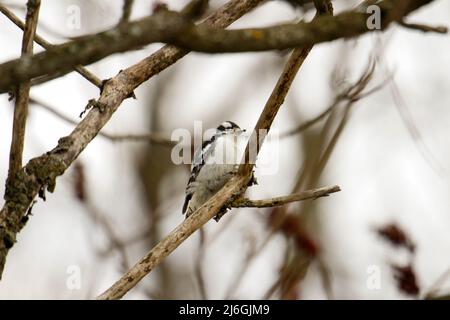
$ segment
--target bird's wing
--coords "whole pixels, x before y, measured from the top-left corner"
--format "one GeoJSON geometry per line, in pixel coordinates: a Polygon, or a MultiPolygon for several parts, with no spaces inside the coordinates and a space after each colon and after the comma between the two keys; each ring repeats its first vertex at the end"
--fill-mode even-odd
{"type": "Polygon", "coordinates": [[[212,145],[215,139],[214,135],[210,140],[204,141],[200,147],[198,147],[194,153],[194,155],[191,167],[191,173],[186,189],[186,195],[182,211],[183,214],[187,211],[188,204],[191,199],[193,195],[193,190],[192,185],[195,181],[201,169],[210,155],[211,155],[213,150],[212,145]]]}
{"type": "Polygon", "coordinates": [[[186,195],[185,200],[183,205],[182,214],[185,214],[186,210],[187,210],[188,204],[191,199],[193,194],[191,193],[190,193],[186,195]]]}

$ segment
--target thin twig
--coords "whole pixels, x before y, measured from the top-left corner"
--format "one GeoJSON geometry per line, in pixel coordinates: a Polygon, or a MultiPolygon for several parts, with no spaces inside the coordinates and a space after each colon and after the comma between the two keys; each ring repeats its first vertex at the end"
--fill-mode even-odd
{"type": "MultiPolygon", "coordinates": [[[[16,96],[13,121],[12,141],[11,142],[9,162],[8,181],[22,168],[22,159],[25,135],[25,130],[28,113],[28,105],[30,86],[30,81],[24,81],[17,86],[16,96]]],[[[23,35],[21,57],[29,58],[33,53],[33,48],[34,38],[37,26],[40,4],[40,0],[28,0],[27,5],[27,12],[23,35]]]]}
{"type": "Polygon", "coordinates": [[[161,145],[163,146],[172,147],[178,143],[167,138],[163,135],[158,133],[136,134],[112,134],[104,132],[98,133],[103,137],[113,142],[144,142],[148,143],[161,145]]]}
{"type": "Polygon", "coordinates": [[[341,191],[339,186],[335,185],[335,186],[319,188],[305,191],[287,196],[277,197],[269,199],[259,200],[252,200],[245,198],[241,198],[233,202],[230,206],[237,208],[248,207],[252,207],[265,208],[270,207],[281,206],[289,203],[301,201],[309,199],[317,199],[317,198],[329,196],[329,194],[341,191]]]}
{"type": "MultiPolygon", "coordinates": [[[[416,124],[413,115],[398,86],[393,76],[391,81],[389,83],[389,87],[394,104],[397,109],[402,120],[407,130],[414,142],[419,152],[435,173],[442,174],[445,170],[433,153],[431,151],[426,143],[425,143],[421,133],[416,124]]],[[[379,62],[381,66],[383,66],[386,72],[390,73],[389,68],[386,63],[386,60],[383,55],[383,52],[379,52],[381,53],[377,56],[379,62]]]]}
{"type": "Polygon", "coordinates": [[[405,22],[404,20],[397,22],[402,26],[409,29],[416,30],[424,32],[432,32],[442,34],[447,34],[448,32],[448,27],[444,26],[431,26],[423,24],[405,22]]]}
{"type": "MultiPolygon", "coordinates": [[[[163,134],[157,133],[133,134],[114,134],[101,131],[98,134],[98,135],[112,142],[143,142],[165,146],[172,147],[178,143],[165,137],[163,134]]],[[[77,125],[78,122],[65,115],[59,111],[52,107],[46,103],[35,98],[31,97],[30,100],[30,104],[33,104],[49,112],[55,116],[70,124],[77,125]]]]}

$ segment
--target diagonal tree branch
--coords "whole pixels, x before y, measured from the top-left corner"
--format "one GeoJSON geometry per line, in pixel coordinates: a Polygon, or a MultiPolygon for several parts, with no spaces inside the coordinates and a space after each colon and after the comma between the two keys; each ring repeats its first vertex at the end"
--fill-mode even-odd
{"type": "MultiPolygon", "coordinates": [[[[0,277],[3,271],[9,249],[15,244],[17,234],[24,226],[28,219],[27,213],[35,198],[38,194],[43,196],[46,190],[53,191],[55,187],[55,179],[65,171],[99,132],[119,107],[123,100],[132,94],[134,89],[150,78],[176,62],[189,52],[172,46],[166,46],[155,53],[121,72],[115,77],[106,82],[101,95],[96,104],[98,107],[91,109],[85,117],[75,128],[69,136],[61,138],[55,148],[39,157],[33,159],[12,178],[5,191],[5,203],[0,212],[0,277]]],[[[260,4],[264,0],[231,0],[203,22],[216,28],[226,27],[260,4]]]]}
{"type": "MultiPolygon", "coordinates": [[[[22,167],[22,159],[25,135],[25,130],[28,113],[28,105],[30,85],[30,81],[25,81],[17,87],[15,104],[13,122],[12,140],[10,150],[9,165],[8,180],[16,174],[22,167]]],[[[33,52],[33,45],[38,19],[40,4],[40,0],[29,0],[27,3],[27,7],[26,22],[24,27],[21,56],[24,58],[28,58],[33,52]]]]}
{"type": "MultiPolygon", "coordinates": [[[[0,93],[8,91],[10,87],[22,81],[47,74],[51,75],[56,73],[63,74],[69,72],[75,65],[87,65],[114,53],[122,52],[151,43],[160,42],[169,43],[186,49],[212,53],[256,51],[305,47],[318,43],[356,36],[371,31],[367,26],[367,22],[371,14],[359,9],[342,13],[334,17],[330,16],[324,16],[309,23],[287,24],[264,28],[258,28],[235,30],[220,30],[208,23],[196,25],[184,16],[175,12],[165,11],[160,11],[149,17],[133,22],[119,25],[107,31],[82,37],[77,39],[51,48],[30,58],[13,60],[0,65],[0,93]]],[[[381,29],[385,29],[392,21],[399,21],[411,12],[433,1],[434,0],[411,0],[407,2],[400,2],[393,0],[383,0],[376,5],[380,8],[381,29]]]]}
{"type": "MultiPolygon", "coordinates": [[[[149,273],[164,259],[192,234],[214,217],[222,212],[224,208],[231,204],[245,191],[251,180],[252,172],[255,161],[251,162],[246,161],[248,157],[244,156],[243,162],[237,174],[219,191],[196,211],[192,214],[154,247],[114,284],[97,298],[102,300],[117,299],[122,298],[127,292],[137,285],[140,280],[149,273]]],[[[254,136],[258,137],[258,132],[261,130],[268,132],[275,117],[286,96],[289,89],[300,67],[303,63],[313,46],[310,46],[302,49],[295,49],[291,55],[259,118],[254,130],[250,138],[246,148],[246,154],[249,154],[250,145],[254,136]]],[[[261,145],[265,139],[263,135],[260,140],[256,140],[261,145]]],[[[256,160],[258,149],[251,160],[256,160]]]]}
{"type": "MultiPolygon", "coordinates": [[[[115,283],[111,287],[97,298],[103,300],[120,299],[140,281],[143,277],[149,273],[165,258],[173,251],[193,233],[218,214],[224,206],[231,202],[244,192],[250,180],[251,167],[249,171],[244,170],[234,177],[208,201],[163,239],[146,255],[139,261],[115,283]]],[[[288,62],[284,70],[280,79],[293,79],[297,71],[298,57],[298,53],[294,52],[288,62]]],[[[271,103],[268,103],[259,119],[268,119],[263,122],[270,124],[269,118],[274,118],[281,103],[270,99],[271,103]]],[[[279,81],[273,92],[287,92],[287,89],[278,87],[280,85],[290,84],[290,81],[279,81]]],[[[283,100],[285,96],[280,96],[283,100]]]]}

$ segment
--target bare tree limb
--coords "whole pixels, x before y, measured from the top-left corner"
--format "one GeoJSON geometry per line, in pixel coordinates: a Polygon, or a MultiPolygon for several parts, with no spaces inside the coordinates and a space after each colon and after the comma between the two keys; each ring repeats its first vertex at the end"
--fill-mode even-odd
{"type": "MultiPolygon", "coordinates": [[[[407,102],[398,85],[394,77],[389,83],[389,87],[394,104],[397,109],[402,120],[407,130],[415,144],[419,152],[427,163],[428,163],[432,170],[438,174],[442,174],[445,170],[442,164],[441,164],[425,142],[423,136],[415,122],[413,114],[410,107],[407,102]]],[[[389,68],[386,63],[386,59],[381,54],[378,58],[381,64],[387,72],[389,72],[389,68]]]]}
{"type": "MultiPolygon", "coordinates": [[[[190,50],[214,53],[276,50],[299,47],[306,47],[318,43],[356,36],[371,31],[367,26],[367,21],[370,16],[368,12],[355,10],[344,12],[336,16],[324,16],[307,23],[287,24],[264,28],[256,28],[236,30],[220,30],[207,23],[196,25],[180,13],[166,11],[160,11],[149,17],[131,23],[123,24],[103,32],[82,37],[77,39],[51,48],[30,58],[13,60],[0,65],[0,93],[8,91],[10,87],[22,81],[47,74],[61,73],[68,72],[76,65],[87,65],[114,53],[123,52],[138,47],[157,42],[169,43],[190,50]]],[[[391,22],[402,18],[411,12],[434,0],[411,0],[406,4],[391,0],[383,0],[377,4],[381,13],[381,29],[385,29],[391,22]]]]}
{"type": "MultiPolygon", "coordinates": [[[[75,128],[69,136],[61,138],[55,148],[39,157],[33,159],[12,178],[5,191],[5,203],[0,212],[0,277],[3,271],[8,251],[14,244],[16,240],[16,235],[24,226],[27,220],[27,212],[38,194],[43,196],[46,190],[54,192],[56,176],[62,175],[84,149],[95,137],[119,107],[123,100],[132,94],[133,90],[148,79],[171,65],[189,52],[172,46],[166,46],[155,53],[121,72],[115,77],[106,82],[104,89],[97,103],[98,107],[91,109],[85,117],[75,128]]],[[[260,4],[264,0],[231,0],[205,20],[204,23],[218,28],[227,26],[260,4]]]]}
{"type": "MultiPolygon", "coordinates": [[[[191,0],[180,13],[184,16],[193,19],[197,18],[207,7],[207,0],[191,0]]],[[[73,69],[94,85],[101,89],[103,85],[103,81],[86,68],[80,65],[73,67],[73,69]]],[[[63,72],[58,72],[51,74],[44,74],[31,80],[31,86],[37,85],[60,77],[66,74],[67,70],[63,72]]],[[[0,10],[6,17],[24,31],[25,24],[12,12],[4,5],[0,3],[0,10]]],[[[34,41],[46,49],[49,49],[55,45],[46,40],[38,34],[35,34],[34,41]]],[[[124,6],[131,6],[131,1],[125,0],[124,6]]]]}
{"type": "MultiPolygon", "coordinates": [[[[74,69],[76,71],[86,79],[97,87],[101,88],[102,84],[102,81],[86,68],[82,66],[75,66],[74,69]]],[[[6,5],[0,4],[0,11],[10,20],[20,28],[24,31],[25,25],[14,13],[7,9],[6,5]]],[[[38,34],[35,34],[34,41],[46,49],[50,49],[53,45],[38,34]]],[[[34,81],[37,79],[33,79],[31,82],[31,86],[38,84],[43,82],[41,81],[34,81]]],[[[54,78],[43,75],[45,82],[50,80],[54,78]]],[[[56,77],[60,77],[65,74],[56,73],[56,77]]]]}
{"type": "Polygon", "coordinates": [[[259,136],[260,130],[264,130],[268,132],[273,121],[280,107],[284,101],[288,91],[298,71],[312,48],[310,45],[309,47],[301,49],[295,49],[291,55],[260,116],[247,145],[246,152],[238,173],[227,182],[224,187],[185,220],[168,235],[155,246],[127,272],[107,290],[97,298],[102,300],[117,299],[122,298],[127,292],[137,285],[140,280],[149,273],[183,242],[192,234],[210,220],[219,214],[245,191],[251,179],[253,167],[260,148],[249,156],[250,145],[254,136],[258,137],[258,143],[261,147],[265,136],[259,136]]]}
{"type": "Polygon", "coordinates": [[[271,198],[272,199],[256,200],[252,200],[245,198],[241,198],[234,201],[231,206],[236,208],[249,207],[255,207],[262,208],[279,206],[294,202],[310,199],[317,199],[317,198],[329,196],[329,194],[341,191],[339,186],[336,185],[331,187],[326,187],[304,191],[302,192],[286,196],[271,198]]]}
{"type": "Polygon", "coordinates": [[[104,132],[100,132],[99,135],[113,142],[143,142],[160,145],[168,147],[172,147],[178,143],[167,138],[163,135],[158,133],[138,134],[113,134],[104,132]]]}
{"type": "MultiPolygon", "coordinates": [[[[22,159],[24,144],[25,130],[28,112],[28,105],[30,85],[30,81],[24,81],[23,83],[19,84],[17,88],[14,112],[12,138],[10,150],[9,165],[8,180],[16,174],[22,167],[22,159]]],[[[25,23],[23,35],[21,57],[28,58],[33,52],[34,35],[35,35],[38,20],[40,4],[40,0],[28,0],[27,5],[26,23],[25,23]]]]}
{"type": "Polygon", "coordinates": [[[283,138],[291,136],[302,132],[313,126],[315,124],[319,122],[327,116],[334,108],[336,104],[337,103],[334,103],[318,115],[312,119],[307,121],[306,121],[295,128],[292,129],[281,134],[280,133],[280,138],[283,138]]]}

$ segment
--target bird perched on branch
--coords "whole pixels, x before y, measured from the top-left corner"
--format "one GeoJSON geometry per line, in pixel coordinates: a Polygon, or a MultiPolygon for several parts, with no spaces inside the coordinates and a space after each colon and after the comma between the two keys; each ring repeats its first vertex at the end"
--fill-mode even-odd
{"type": "MultiPolygon", "coordinates": [[[[215,133],[210,139],[203,142],[202,146],[195,151],[193,161],[191,167],[191,175],[187,185],[185,201],[183,206],[182,213],[188,217],[225,185],[236,172],[242,159],[247,142],[245,138],[244,131],[238,125],[231,121],[226,121],[217,127],[215,133]]],[[[215,218],[217,222],[223,214],[220,214],[215,218]]]]}

